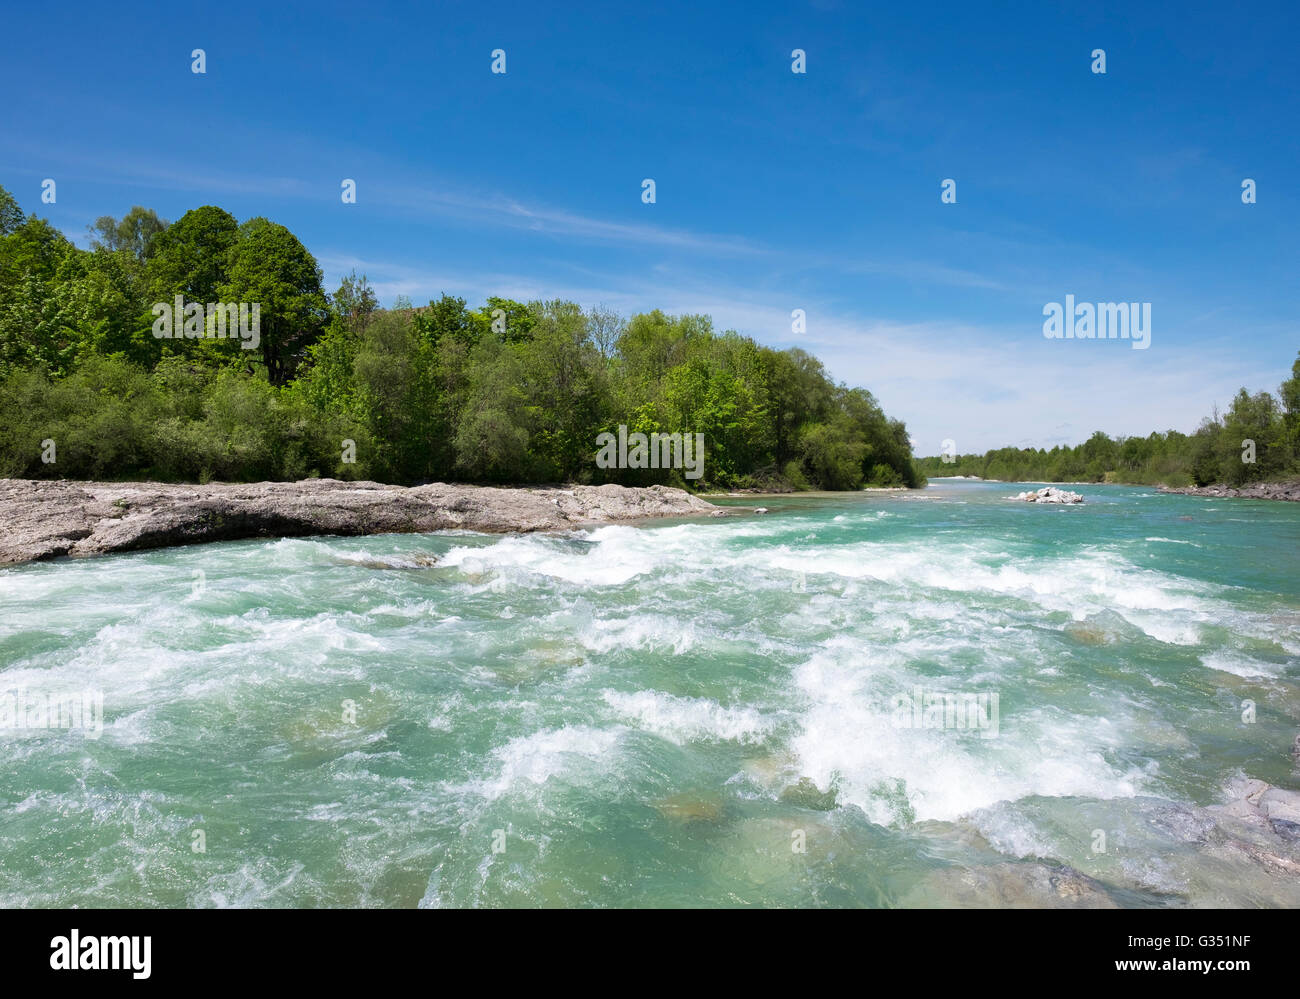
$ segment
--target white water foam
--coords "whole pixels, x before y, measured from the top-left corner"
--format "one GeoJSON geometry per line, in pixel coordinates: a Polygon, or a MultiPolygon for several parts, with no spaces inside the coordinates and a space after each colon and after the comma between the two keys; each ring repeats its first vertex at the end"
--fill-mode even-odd
{"type": "Polygon", "coordinates": [[[645,690],[629,693],[607,690],[603,694],[605,702],[627,720],[638,727],[681,745],[694,741],[734,741],[745,744],[759,743],[773,729],[773,723],[765,718],[755,709],[746,707],[725,707],[710,699],[678,697],[657,691],[645,690]]]}

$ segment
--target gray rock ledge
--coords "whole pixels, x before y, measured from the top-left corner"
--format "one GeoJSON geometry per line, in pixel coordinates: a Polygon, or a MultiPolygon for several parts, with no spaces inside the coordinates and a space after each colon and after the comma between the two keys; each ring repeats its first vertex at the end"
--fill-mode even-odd
{"type": "Polygon", "coordinates": [[[653,518],[724,515],[728,512],[680,489],[659,485],[631,488],[616,485],[501,488],[439,483],[410,487],[329,479],[241,484],[117,483],[0,479],[0,566],[63,556],[82,556],[246,538],[426,532],[451,528],[496,533],[566,530],[585,525],[631,522],[653,518]]]}
{"type": "Polygon", "coordinates": [[[1215,498],[1237,498],[1274,500],[1300,502],[1300,479],[1296,481],[1247,484],[1240,487],[1218,485],[1180,487],[1158,486],[1158,492],[1215,498]]]}

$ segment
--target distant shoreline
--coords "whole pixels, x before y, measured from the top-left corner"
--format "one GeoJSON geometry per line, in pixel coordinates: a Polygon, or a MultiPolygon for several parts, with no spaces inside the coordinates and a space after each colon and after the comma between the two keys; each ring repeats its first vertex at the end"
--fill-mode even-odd
{"type": "Polygon", "coordinates": [[[625,523],[669,517],[724,516],[732,512],[680,489],[665,486],[627,487],[613,484],[533,487],[494,487],[438,483],[414,487],[323,479],[286,482],[183,484],[0,479],[0,567],[66,556],[85,556],[260,537],[273,538],[325,535],[357,536],[457,529],[490,533],[507,533],[567,530],[591,524],[625,523]]]}
{"type": "MultiPolygon", "coordinates": [[[[1013,480],[1030,484],[1092,486],[1121,486],[1153,488],[1162,493],[1217,498],[1236,498],[1300,502],[1300,480],[1252,483],[1236,487],[1220,483],[1200,487],[1194,486],[1177,487],[1160,484],[1131,482],[1057,481],[1034,479],[1013,480]]],[[[959,476],[928,476],[930,482],[959,480],[1000,483],[1012,480],[987,479],[976,476],[959,476]]]]}

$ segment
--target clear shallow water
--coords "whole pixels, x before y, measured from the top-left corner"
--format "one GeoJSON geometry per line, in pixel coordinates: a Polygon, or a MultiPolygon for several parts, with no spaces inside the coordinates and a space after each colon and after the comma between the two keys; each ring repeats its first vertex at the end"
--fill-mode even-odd
{"type": "Polygon", "coordinates": [[[1085,506],[1042,507],[1006,501],[1025,485],[939,481],[923,492],[762,499],[767,515],[523,537],[450,534],[239,542],[0,570],[0,690],[102,690],[104,732],[0,730],[0,905],[359,906],[472,905],[932,905],[959,902],[964,873],[1032,857],[1069,865],[1105,883],[1120,904],[1300,904],[1296,886],[1206,855],[1177,834],[1170,807],[1215,804],[1241,775],[1296,787],[1287,751],[1300,720],[1300,505],[1163,496],[1142,488],[1084,486],[1085,506]],[[892,699],[915,691],[998,694],[997,731],[899,726],[892,699]],[[1242,723],[1245,699],[1256,702],[1256,722],[1242,723]],[[1094,852],[1096,829],[1110,837],[1106,853],[1094,852]]]}

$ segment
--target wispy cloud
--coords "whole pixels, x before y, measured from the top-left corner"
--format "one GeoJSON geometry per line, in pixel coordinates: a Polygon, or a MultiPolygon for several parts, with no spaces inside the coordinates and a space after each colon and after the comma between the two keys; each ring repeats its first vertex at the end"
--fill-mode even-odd
{"type": "Polygon", "coordinates": [[[741,237],[701,233],[680,229],[670,229],[648,224],[613,221],[549,206],[525,203],[505,195],[482,197],[452,190],[386,185],[373,196],[378,203],[404,212],[419,211],[459,217],[478,224],[487,223],[578,239],[672,248],[703,253],[733,255],[758,255],[771,253],[767,248],[741,237]]]}
{"type": "Polygon", "coordinates": [[[579,282],[505,272],[431,271],[343,256],[321,258],[328,268],[367,272],[382,298],[403,293],[418,302],[446,290],[476,304],[494,293],[522,300],[559,297],[587,305],[602,302],[626,314],[658,307],[672,314],[701,313],[712,315],[716,329],[734,328],[772,347],[799,346],[818,356],[834,379],[871,389],[887,413],[905,420],[920,454],[938,453],[943,439],[952,438],[964,453],[1005,446],[1047,447],[1078,443],[1099,428],[1113,435],[1146,435],[1155,430],[1193,430],[1214,405],[1225,406],[1239,387],[1274,390],[1287,373],[1281,367],[1261,366],[1228,343],[1187,353],[1169,349],[1157,330],[1150,351],[1135,351],[1124,341],[1047,341],[1037,321],[1016,327],[948,319],[915,322],[856,315],[806,302],[807,333],[791,333],[791,307],[779,295],[690,278],[678,273],[653,277],[586,273],[579,282]]]}

